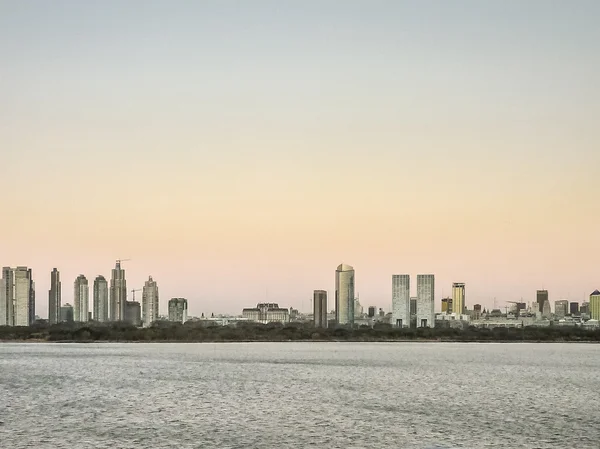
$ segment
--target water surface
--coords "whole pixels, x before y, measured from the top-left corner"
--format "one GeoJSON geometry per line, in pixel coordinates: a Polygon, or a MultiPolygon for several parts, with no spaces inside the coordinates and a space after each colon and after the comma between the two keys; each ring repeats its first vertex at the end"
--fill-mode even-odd
{"type": "Polygon", "coordinates": [[[341,448],[600,448],[600,345],[582,344],[341,343],[137,344],[22,344],[0,343],[0,448],[54,448],[304,448],[308,447],[341,448]]]}

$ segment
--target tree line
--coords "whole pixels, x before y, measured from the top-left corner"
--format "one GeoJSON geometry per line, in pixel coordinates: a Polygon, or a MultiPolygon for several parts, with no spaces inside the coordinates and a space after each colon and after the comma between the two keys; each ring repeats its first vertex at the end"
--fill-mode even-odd
{"type": "Polygon", "coordinates": [[[351,328],[344,327],[316,328],[311,323],[290,323],[285,325],[277,323],[264,324],[243,322],[233,325],[223,326],[201,321],[197,322],[191,321],[184,324],[160,321],[144,329],[123,322],[107,323],[65,323],[50,325],[46,323],[39,323],[26,327],[14,327],[0,326],[0,340],[9,341],[86,342],[98,341],[115,342],[273,342],[296,341],[344,341],[367,342],[406,341],[444,341],[467,342],[518,341],[541,342],[600,342],[600,329],[587,329],[580,327],[564,327],[560,326],[538,327],[533,326],[518,328],[484,328],[468,327],[463,329],[447,328],[410,328],[400,329],[384,324],[351,328]]]}

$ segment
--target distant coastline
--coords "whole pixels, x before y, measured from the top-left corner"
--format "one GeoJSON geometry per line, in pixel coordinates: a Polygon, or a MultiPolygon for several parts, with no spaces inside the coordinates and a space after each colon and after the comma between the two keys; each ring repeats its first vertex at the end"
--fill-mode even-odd
{"type": "Polygon", "coordinates": [[[107,342],[186,343],[226,343],[281,342],[382,342],[395,343],[428,342],[438,343],[455,342],[490,343],[539,342],[600,343],[600,329],[584,329],[580,327],[551,326],[547,327],[497,328],[491,329],[470,327],[464,329],[438,328],[398,329],[388,325],[354,328],[316,328],[309,323],[271,324],[245,323],[234,326],[207,325],[201,322],[189,322],[184,324],[165,322],[158,322],[147,328],[140,328],[124,323],[97,323],[92,322],[51,325],[41,323],[26,327],[0,327],[0,342],[102,343],[107,342]]]}

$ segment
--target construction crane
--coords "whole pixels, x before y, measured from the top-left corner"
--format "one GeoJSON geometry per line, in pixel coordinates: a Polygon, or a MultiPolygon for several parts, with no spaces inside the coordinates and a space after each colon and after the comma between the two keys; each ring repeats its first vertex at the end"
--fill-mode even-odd
{"type": "Polygon", "coordinates": [[[116,263],[119,264],[122,262],[129,261],[132,259],[116,259],[116,263]]]}
{"type": "Polygon", "coordinates": [[[135,292],[144,290],[142,289],[133,289],[131,290],[132,296],[132,301],[135,302],[135,292]]]}

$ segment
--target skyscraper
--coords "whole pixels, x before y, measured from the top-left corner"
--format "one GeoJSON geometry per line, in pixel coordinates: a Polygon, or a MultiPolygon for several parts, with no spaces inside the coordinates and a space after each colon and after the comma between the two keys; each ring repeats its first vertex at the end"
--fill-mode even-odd
{"type": "Polygon", "coordinates": [[[313,304],[314,326],[318,328],[328,328],[327,311],[327,292],[323,290],[315,290],[313,296],[313,304]]]}
{"type": "Polygon", "coordinates": [[[94,320],[100,322],[105,322],[109,321],[109,295],[108,284],[104,276],[100,275],[95,278],[93,289],[93,302],[94,300],[93,309],[94,313],[93,314],[94,320]]]}
{"type": "Polygon", "coordinates": [[[48,305],[49,309],[48,318],[50,324],[55,324],[60,322],[61,293],[61,288],[60,273],[55,267],[51,273],[51,281],[49,293],[49,300],[48,305]]]}
{"type": "Polygon", "coordinates": [[[144,328],[149,326],[158,319],[159,311],[159,294],[157,284],[150,275],[149,279],[145,283],[142,294],[142,321],[144,328]]]}
{"type": "Polygon", "coordinates": [[[73,320],[76,322],[87,322],[89,318],[88,312],[89,308],[89,287],[87,278],[82,274],[75,279],[74,286],[73,320]]]}
{"type": "Polygon", "coordinates": [[[32,276],[32,270],[26,267],[22,266],[16,268],[4,267],[2,271],[2,281],[0,285],[0,325],[17,326],[28,326],[34,323],[35,319],[35,286],[32,276]]]}
{"type": "Polygon", "coordinates": [[[392,275],[392,326],[397,327],[410,327],[410,276],[406,274],[401,275],[392,275]]]}
{"type": "Polygon", "coordinates": [[[599,290],[595,290],[590,296],[589,305],[589,310],[590,318],[596,320],[600,320],[600,292],[599,290]]]}
{"type": "Polygon", "coordinates": [[[187,313],[188,307],[187,300],[183,298],[172,298],[168,303],[168,315],[169,321],[176,322],[184,323],[187,319],[187,313]]]}
{"type": "Polygon", "coordinates": [[[354,312],[355,273],[353,267],[345,264],[340,264],[336,270],[336,275],[335,284],[336,288],[335,295],[335,300],[336,322],[339,325],[354,324],[354,312]]]}
{"type": "Polygon", "coordinates": [[[461,315],[465,313],[465,283],[453,283],[452,288],[452,312],[458,315],[461,315]]]}
{"type": "Polygon", "coordinates": [[[117,260],[115,268],[112,271],[112,275],[110,283],[110,321],[124,321],[125,319],[126,302],[127,298],[127,292],[125,274],[125,270],[122,269],[120,265],[121,260],[117,260]]]}
{"type": "Polygon", "coordinates": [[[569,311],[571,315],[578,315],[579,313],[579,303],[577,302],[570,302],[569,307],[569,311]]]}
{"type": "Polygon", "coordinates": [[[434,275],[430,274],[417,275],[417,327],[429,327],[433,328],[435,325],[434,300],[435,292],[435,284],[434,275]]]}
{"type": "Polygon", "coordinates": [[[543,307],[545,300],[549,300],[548,291],[546,290],[537,290],[536,295],[536,301],[538,305],[538,308],[539,312],[543,312],[543,307]]]}

